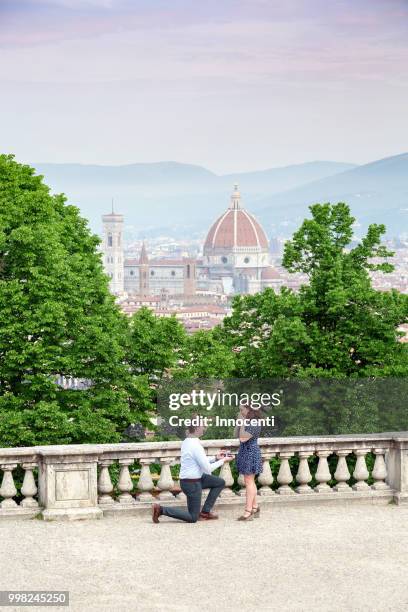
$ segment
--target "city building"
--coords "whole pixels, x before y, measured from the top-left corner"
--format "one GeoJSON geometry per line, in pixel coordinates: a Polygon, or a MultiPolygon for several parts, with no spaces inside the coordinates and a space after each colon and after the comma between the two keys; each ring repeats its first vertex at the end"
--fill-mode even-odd
{"type": "Polygon", "coordinates": [[[230,205],[227,209],[212,225],[205,240],[202,259],[198,264],[198,284],[202,289],[207,285],[222,284],[225,293],[250,294],[258,292],[269,286],[276,287],[279,283],[279,275],[271,266],[270,260],[269,241],[262,227],[253,215],[243,208],[238,185],[235,185],[231,198],[230,205]]]}
{"type": "Polygon", "coordinates": [[[103,215],[103,253],[105,269],[111,280],[110,285],[111,291],[117,295],[124,293],[143,297],[160,295],[163,291],[173,296],[192,296],[198,291],[221,295],[256,293],[269,286],[277,290],[283,283],[283,279],[277,270],[271,265],[268,239],[262,227],[255,217],[243,208],[237,184],[231,196],[230,206],[211,226],[204,243],[202,256],[197,259],[192,257],[170,258],[149,258],[145,244],[143,244],[138,257],[125,257],[123,247],[123,216],[114,212],[103,215]]]}
{"type": "Polygon", "coordinates": [[[196,275],[196,262],[193,258],[170,259],[153,259],[149,260],[145,246],[143,243],[139,259],[124,259],[124,290],[129,294],[137,294],[141,296],[158,295],[162,292],[165,291],[172,295],[190,295],[195,293],[196,285],[195,281],[196,275]]]}

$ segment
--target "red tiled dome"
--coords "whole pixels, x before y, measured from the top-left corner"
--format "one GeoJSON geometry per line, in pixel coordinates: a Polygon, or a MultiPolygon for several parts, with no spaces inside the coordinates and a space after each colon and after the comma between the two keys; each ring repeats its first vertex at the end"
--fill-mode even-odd
{"type": "Polygon", "coordinates": [[[243,247],[256,247],[264,249],[268,249],[268,241],[264,231],[258,221],[244,209],[239,206],[240,195],[236,188],[231,198],[232,202],[231,206],[224,214],[220,216],[212,226],[209,231],[204,245],[204,249],[243,247]]]}

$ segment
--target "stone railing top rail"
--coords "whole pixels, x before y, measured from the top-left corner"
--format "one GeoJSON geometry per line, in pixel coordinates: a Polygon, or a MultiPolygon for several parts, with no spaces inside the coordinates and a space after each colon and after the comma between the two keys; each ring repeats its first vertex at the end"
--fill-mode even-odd
{"type": "MultiPolygon", "coordinates": [[[[9,459],[29,461],[41,457],[45,458],[59,456],[70,457],[91,455],[100,459],[105,458],[129,457],[136,458],[176,456],[180,452],[181,441],[163,441],[157,442],[98,444],[56,445],[28,447],[0,448],[0,461],[9,459]]],[[[270,448],[271,452],[308,450],[312,451],[328,449],[334,451],[341,448],[350,450],[362,448],[382,448],[386,449],[395,446],[408,448],[408,432],[388,432],[375,434],[360,434],[321,436],[304,436],[265,438],[259,438],[259,446],[270,448]]],[[[220,439],[218,440],[202,440],[203,445],[211,453],[211,449],[215,452],[221,448],[237,448],[240,442],[235,439],[220,439]]]]}

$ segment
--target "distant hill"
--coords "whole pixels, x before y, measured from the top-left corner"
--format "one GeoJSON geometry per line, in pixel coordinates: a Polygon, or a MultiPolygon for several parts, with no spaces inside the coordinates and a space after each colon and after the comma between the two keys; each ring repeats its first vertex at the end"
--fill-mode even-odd
{"type": "Polygon", "coordinates": [[[342,201],[348,203],[359,224],[356,229],[357,234],[365,229],[369,223],[385,223],[390,236],[408,233],[408,152],[400,155],[386,158],[336,174],[278,194],[269,195],[258,199],[252,204],[269,235],[285,233],[290,235],[307,214],[309,205],[318,202],[335,202],[342,201]]]}
{"type": "Polygon", "coordinates": [[[252,172],[245,172],[220,176],[200,166],[173,162],[143,163],[118,166],[107,166],[72,164],[33,163],[37,172],[43,176],[54,192],[64,192],[70,202],[78,206],[84,216],[88,218],[94,231],[100,231],[100,216],[110,210],[112,196],[115,203],[115,209],[125,215],[127,227],[133,232],[144,231],[158,231],[179,233],[204,230],[227,206],[234,182],[239,182],[244,202],[250,209],[253,204],[277,193],[355,168],[354,164],[323,161],[307,163],[252,172]]]}

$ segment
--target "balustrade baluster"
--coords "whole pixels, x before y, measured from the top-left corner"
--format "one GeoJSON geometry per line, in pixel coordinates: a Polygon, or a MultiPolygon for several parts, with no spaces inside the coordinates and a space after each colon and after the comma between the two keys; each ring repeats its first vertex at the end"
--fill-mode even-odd
{"type": "Polygon", "coordinates": [[[298,455],[300,460],[296,477],[296,479],[299,484],[296,488],[296,492],[300,494],[308,494],[313,492],[312,488],[307,484],[312,480],[312,476],[310,470],[308,462],[308,458],[310,455],[310,451],[299,451],[298,455]]]}
{"type": "Polygon", "coordinates": [[[187,498],[185,494],[181,489],[180,482],[180,480],[176,480],[174,483],[174,485],[175,487],[180,489],[180,490],[175,497],[176,497],[177,500],[183,502],[185,505],[187,502],[187,498]]]}
{"type": "Polygon", "coordinates": [[[160,461],[162,465],[159,480],[157,485],[161,492],[158,496],[160,500],[174,500],[175,498],[171,491],[174,486],[174,482],[171,474],[170,465],[174,460],[174,458],[162,458],[160,461]]]}
{"type": "Polygon", "coordinates": [[[258,477],[258,482],[261,486],[258,491],[258,495],[263,496],[270,496],[275,494],[271,487],[273,484],[273,476],[269,462],[271,458],[275,456],[275,453],[269,453],[262,456],[263,466],[262,471],[258,477]]]}
{"type": "Polygon", "coordinates": [[[276,493],[287,495],[294,494],[293,489],[289,485],[293,480],[293,476],[290,469],[289,460],[294,454],[293,452],[280,452],[279,455],[281,462],[277,478],[277,480],[280,485],[276,493]]]}
{"type": "Polygon", "coordinates": [[[120,474],[118,484],[118,488],[120,492],[118,498],[119,504],[136,504],[135,500],[130,493],[133,489],[133,482],[130,476],[129,467],[134,461],[133,459],[119,459],[120,470],[120,474]]]}
{"type": "Polygon", "coordinates": [[[141,469],[137,488],[140,493],[138,496],[139,501],[144,502],[150,502],[155,499],[151,492],[154,488],[154,484],[150,470],[150,466],[154,461],[151,459],[140,459],[141,469]]]}
{"type": "Polygon", "coordinates": [[[98,491],[99,495],[98,499],[98,503],[102,505],[105,504],[111,504],[115,502],[111,494],[112,494],[114,488],[111,479],[108,467],[114,462],[111,460],[102,460],[100,463],[100,472],[98,482],[98,491]]]}
{"type": "Polygon", "coordinates": [[[34,462],[30,463],[23,463],[22,466],[25,471],[21,492],[24,498],[21,502],[20,506],[27,508],[35,508],[39,506],[38,502],[34,497],[37,493],[37,488],[33,474],[33,470],[38,465],[34,462]]]}
{"type": "Polygon", "coordinates": [[[17,467],[17,463],[15,464],[4,464],[0,465],[0,467],[3,471],[3,476],[2,483],[0,489],[0,495],[4,498],[0,505],[1,509],[9,509],[14,508],[18,506],[16,502],[12,499],[17,493],[17,491],[14,482],[12,471],[17,467]]]}
{"type": "MultiPolygon", "coordinates": [[[[176,498],[179,501],[186,505],[187,503],[187,497],[183,491],[181,489],[180,483],[180,479],[179,479],[175,481],[174,485],[175,487],[180,489],[179,493],[177,493],[176,498]]],[[[180,465],[181,458],[179,456],[177,459],[177,465],[180,465]]]]}
{"type": "Polygon", "coordinates": [[[239,491],[238,491],[237,495],[241,497],[245,497],[246,493],[245,482],[244,476],[243,474],[239,474],[238,479],[237,481],[240,487],[239,491]]]}
{"type": "Polygon", "coordinates": [[[230,462],[226,461],[221,467],[219,476],[225,480],[225,486],[220,495],[220,498],[225,499],[231,498],[235,497],[235,493],[231,489],[234,483],[234,478],[233,478],[231,469],[230,462]]]}
{"type": "Polygon", "coordinates": [[[375,448],[373,451],[375,455],[375,461],[372,476],[375,482],[372,486],[372,490],[385,490],[390,489],[389,485],[385,481],[387,474],[387,470],[385,461],[384,457],[385,449],[375,448]]]}
{"type": "Polygon", "coordinates": [[[347,463],[346,458],[352,451],[343,449],[336,451],[338,461],[334,477],[337,481],[337,483],[333,489],[334,491],[339,492],[346,492],[350,490],[350,486],[346,483],[350,478],[350,474],[347,463]]]}
{"type": "Polygon", "coordinates": [[[327,459],[331,452],[326,450],[317,451],[317,455],[319,458],[318,467],[314,478],[318,481],[318,485],[313,489],[317,493],[323,493],[332,492],[331,487],[327,484],[331,479],[331,475],[327,459]]]}
{"type": "Polygon", "coordinates": [[[369,477],[369,472],[367,468],[365,457],[368,451],[367,449],[358,449],[354,451],[357,458],[353,476],[357,482],[351,488],[356,491],[365,490],[369,489],[369,485],[365,482],[369,477]]]}

